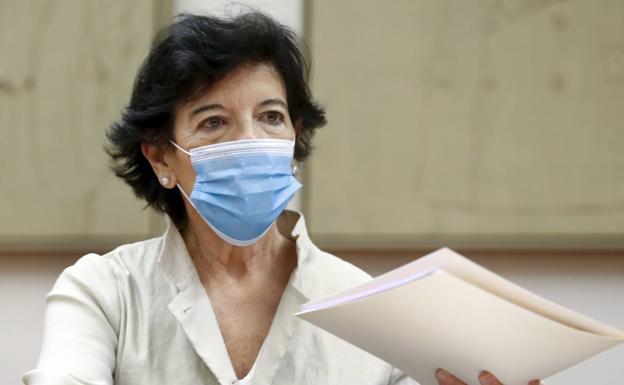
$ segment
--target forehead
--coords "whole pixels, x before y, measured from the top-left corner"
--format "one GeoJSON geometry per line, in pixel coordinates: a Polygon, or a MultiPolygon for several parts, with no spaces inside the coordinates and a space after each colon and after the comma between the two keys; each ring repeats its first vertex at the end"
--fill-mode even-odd
{"type": "Polygon", "coordinates": [[[253,101],[259,99],[281,97],[285,99],[286,93],[284,82],[279,74],[271,64],[259,63],[257,64],[245,64],[235,69],[228,74],[199,95],[199,97],[189,103],[191,105],[208,102],[227,102],[227,99],[236,98],[238,101],[245,100],[253,101]]]}

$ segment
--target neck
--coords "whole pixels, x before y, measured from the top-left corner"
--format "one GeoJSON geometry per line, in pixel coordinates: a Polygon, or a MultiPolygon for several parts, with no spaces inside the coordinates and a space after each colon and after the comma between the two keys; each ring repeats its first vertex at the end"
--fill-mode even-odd
{"type": "Polygon", "coordinates": [[[182,236],[200,277],[202,283],[235,283],[250,277],[260,275],[278,277],[289,275],[287,269],[293,270],[292,261],[296,266],[296,255],[294,243],[279,233],[275,222],[263,237],[253,244],[248,246],[234,246],[221,239],[204,221],[194,210],[190,210],[188,221],[182,232],[182,236]]]}

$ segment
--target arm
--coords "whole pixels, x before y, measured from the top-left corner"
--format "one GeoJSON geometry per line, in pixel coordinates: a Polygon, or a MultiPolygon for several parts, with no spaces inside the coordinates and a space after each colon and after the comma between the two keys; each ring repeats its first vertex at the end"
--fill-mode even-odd
{"type": "Polygon", "coordinates": [[[98,255],[91,254],[83,257],[72,266],[64,270],[57,280],[53,288],[46,298],[47,302],[42,346],[37,367],[23,375],[23,382],[27,385],[112,385],[116,358],[117,337],[119,329],[119,295],[117,283],[110,262],[98,255]]]}

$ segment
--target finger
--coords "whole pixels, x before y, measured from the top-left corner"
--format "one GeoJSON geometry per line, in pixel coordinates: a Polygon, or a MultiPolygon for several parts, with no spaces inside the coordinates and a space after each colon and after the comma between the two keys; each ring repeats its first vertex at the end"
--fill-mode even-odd
{"type": "Polygon", "coordinates": [[[481,385],[503,385],[493,374],[486,371],[482,371],[479,376],[479,380],[481,385]]]}
{"type": "Polygon", "coordinates": [[[466,385],[466,384],[448,372],[442,369],[437,369],[435,373],[437,378],[440,385],[466,385]]]}
{"type": "Polygon", "coordinates": [[[527,385],[545,385],[545,384],[541,382],[541,381],[537,379],[538,380],[534,380],[528,383],[530,384],[527,385]]]}

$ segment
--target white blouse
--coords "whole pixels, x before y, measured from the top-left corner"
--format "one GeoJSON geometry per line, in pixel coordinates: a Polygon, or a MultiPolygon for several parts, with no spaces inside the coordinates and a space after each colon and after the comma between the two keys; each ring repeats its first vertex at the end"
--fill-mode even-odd
{"type": "Polygon", "coordinates": [[[169,222],[166,231],[161,237],[122,246],[102,256],[94,254],[86,255],[62,272],[48,296],[42,346],[37,367],[24,374],[23,380],[26,385],[185,385],[217,384],[290,385],[343,385],[347,384],[370,385],[418,385],[415,381],[385,362],[294,316],[300,304],[368,280],[370,276],[356,267],[317,248],[308,237],[303,214],[286,209],[276,221],[280,232],[296,242],[298,261],[280,301],[267,336],[250,373],[242,380],[237,379],[210,302],[178,230],[169,222]]]}

